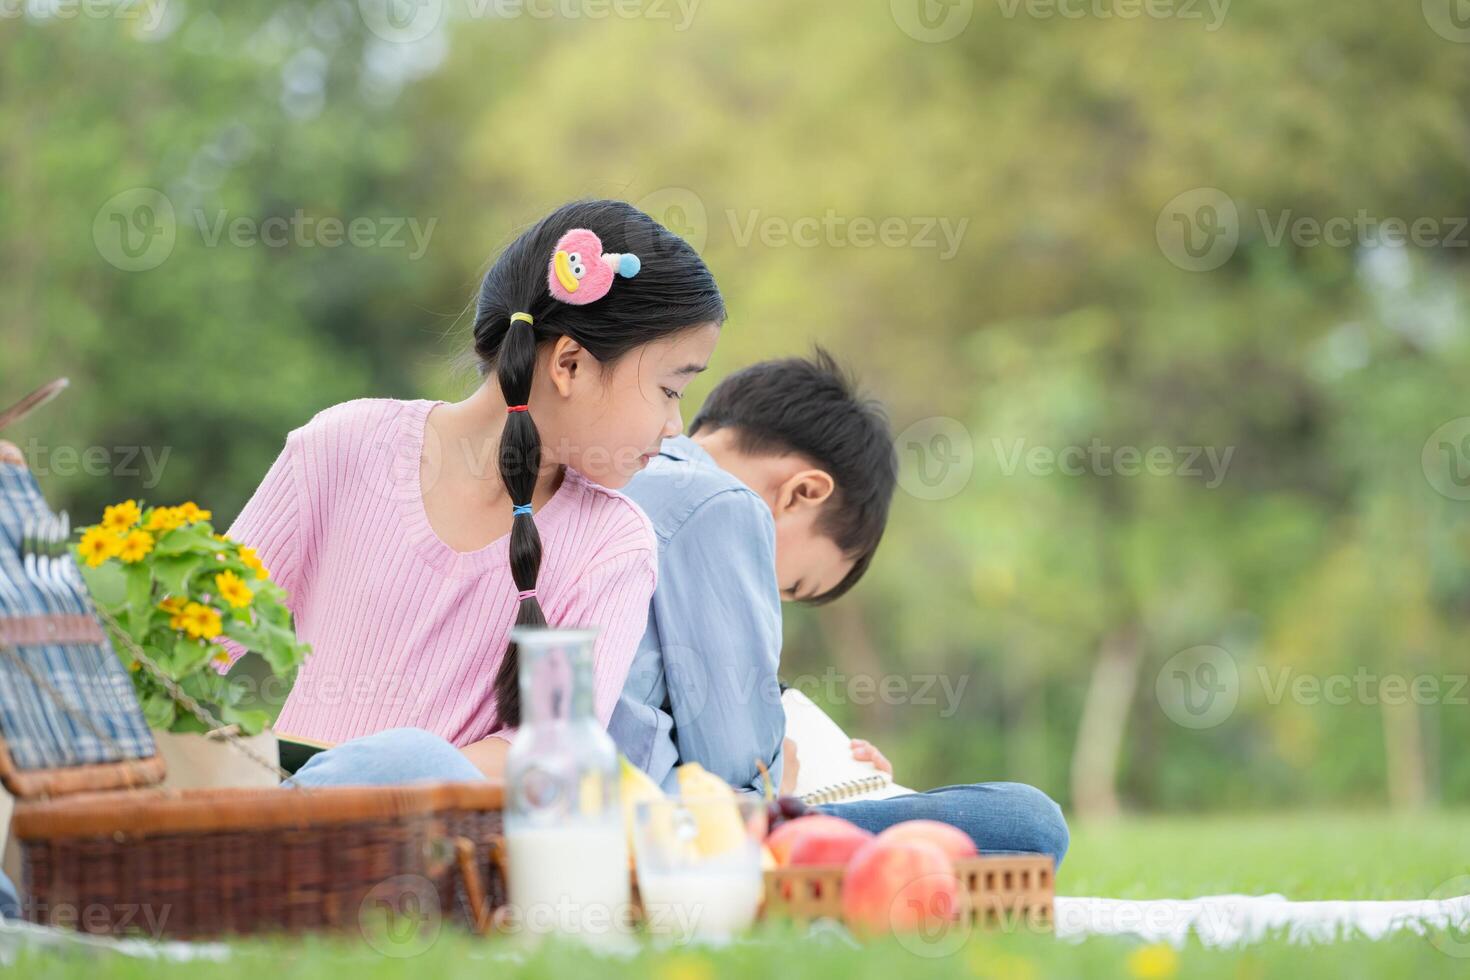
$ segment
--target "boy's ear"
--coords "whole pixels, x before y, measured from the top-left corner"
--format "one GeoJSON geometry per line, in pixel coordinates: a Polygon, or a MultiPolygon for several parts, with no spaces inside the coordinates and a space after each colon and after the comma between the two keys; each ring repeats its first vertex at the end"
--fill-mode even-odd
{"type": "Polygon", "coordinates": [[[551,350],[547,368],[549,378],[561,396],[566,397],[570,395],[572,383],[588,369],[586,364],[588,353],[579,343],[569,336],[564,335],[557,338],[551,350]]]}
{"type": "Polygon", "coordinates": [[[820,508],[829,499],[835,489],[835,482],[828,472],[818,469],[804,469],[790,476],[779,487],[776,496],[776,515],[820,508]]]}

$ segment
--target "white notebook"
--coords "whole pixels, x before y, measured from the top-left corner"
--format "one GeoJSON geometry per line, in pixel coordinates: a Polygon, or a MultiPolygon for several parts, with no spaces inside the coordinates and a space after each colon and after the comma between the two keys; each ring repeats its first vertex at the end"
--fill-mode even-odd
{"type": "Polygon", "coordinates": [[[794,794],[809,804],[888,798],[916,792],[892,781],[891,777],[868,762],[853,759],[849,736],[818,706],[797,688],[787,688],[781,696],[786,715],[786,737],[796,742],[799,766],[794,794]]]}

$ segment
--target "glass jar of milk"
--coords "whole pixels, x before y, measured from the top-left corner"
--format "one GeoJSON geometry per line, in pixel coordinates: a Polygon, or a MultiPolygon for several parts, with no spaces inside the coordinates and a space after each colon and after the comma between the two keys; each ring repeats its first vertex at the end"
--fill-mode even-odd
{"type": "Polygon", "coordinates": [[[594,716],[592,649],[597,630],[517,627],[509,635],[518,648],[521,724],[507,755],[505,820],[509,912],[519,931],[533,937],[552,933],[584,939],[597,946],[629,942],[630,871],[623,817],[618,798],[619,772],[616,746],[594,716]]]}

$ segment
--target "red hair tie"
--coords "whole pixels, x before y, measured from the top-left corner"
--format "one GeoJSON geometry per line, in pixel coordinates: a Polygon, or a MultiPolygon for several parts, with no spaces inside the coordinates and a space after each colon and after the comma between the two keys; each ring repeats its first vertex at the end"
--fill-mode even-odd
{"type": "Polygon", "coordinates": [[[522,412],[526,412],[530,409],[528,405],[519,405],[515,406],[509,406],[507,410],[509,413],[522,412]]]}

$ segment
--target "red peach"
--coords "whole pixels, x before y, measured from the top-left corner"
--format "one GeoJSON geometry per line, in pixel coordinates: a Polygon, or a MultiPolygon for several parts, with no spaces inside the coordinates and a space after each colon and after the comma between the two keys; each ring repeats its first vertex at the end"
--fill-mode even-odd
{"type": "Polygon", "coordinates": [[[846,867],[842,893],[843,916],[849,927],[862,936],[921,930],[927,934],[944,927],[959,916],[961,909],[959,887],[950,858],[935,844],[920,840],[904,841],[875,839],[857,851],[846,867]]]}
{"type": "MultiPolygon", "coordinates": [[[[831,815],[818,813],[804,816],[783,823],[768,835],[765,842],[778,864],[784,867],[791,863],[791,853],[796,843],[810,834],[847,835],[856,832],[865,840],[873,836],[850,822],[831,815]]],[[[845,863],[846,857],[828,863],[845,863]]]]}
{"type": "Polygon", "coordinates": [[[857,850],[874,838],[870,832],[855,827],[849,830],[813,830],[799,836],[789,849],[788,864],[793,867],[802,866],[845,865],[857,850]]]}
{"type": "Polygon", "coordinates": [[[934,844],[947,854],[953,862],[976,856],[978,852],[974,843],[968,835],[954,826],[934,820],[917,819],[902,822],[889,827],[878,835],[878,839],[893,841],[926,841],[934,844]]]}

